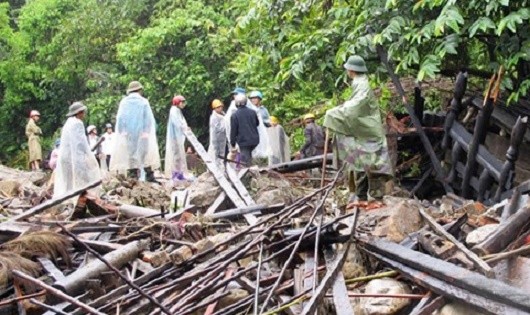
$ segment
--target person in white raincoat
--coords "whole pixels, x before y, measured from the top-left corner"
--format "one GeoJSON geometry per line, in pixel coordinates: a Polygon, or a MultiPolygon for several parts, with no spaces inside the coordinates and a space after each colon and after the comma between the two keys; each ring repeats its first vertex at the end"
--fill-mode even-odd
{"type": "Polygon", "coordinates": [[[225,113],[223,111],[224,105],[220,100],[216,99],[212,102],[212,113],[210,117],[209,124],[209,136],[210,140],[209,143],[208,154],[213,157],[219,167],[223,165],[223,159],[226,154],[226,147],[227,141],[226,132],[226,128],[224,120],[225,113]]]}
{"type": "Polygon", "coordinates": [[[186,137],[184,133],[188,127],[187,123],[182,113],[182,109],[186,106],[186,100],[181,94],[173,98],[167,126],[166,146],[165,165],[165,175],[175,180],[183,180],[188,176],[188,172],[186,158],[186,153],[184,145],[185,143],[186,137]]]}
{"type": "Polygon", "coordinates": [[[270,116],[271,127],[267,128],[268,135],[270,148],[271,152],[271,157],[269,160],[269,165],[277,164],[291,161],[290,160],[290,151],[289,138],[286,134],[283,128],[279,123],[279,120],[274,116],[270,116]]]}
{"type": "Polygon", "coordinates": [[[146,181],[156,182],[154,175],[154,170],[160,168],[160,158],[156,134],[156,123],[148,100],[142,96],[143,86],[137,81],[132,81],[127,90],[128,95],[121,100],[116,119],[115,145],[110,162],[110,170],[113,172],[127,172],[127,177],[139,179],[139,169],[144,168],[146,181]]]}
{"type": "MultiPolygon", "coordinates": [[[[258,129],[259,137],[260,141],[258,145],[252,152],[252,158],[270,158],[270,151],[268,142],[267,129],[264,124],[261,116],[259,113],[257,106],[253,105],[250,100],[247,99],[247,107],[254,110],[258,114],[258,118],[260,122],[258,129]]],[[[225,122],[227,138],[228,140],[230,137],[230,119],[232,115],[237,109],[234,100],[232,100],[228,109],[225,116],[225,122]]],[[[245,89],[237,87],[232,93],[233,98],[238,94],[245,94],[245,89]]],[[[233,157],[229,158],[233,160],[233,157]]]]}
{"type": "Polygon", "coordinates": [[[62,196],[68,192],[81,188],[90,183],[101,179],[98,163],[89,145],[85,132],[83,121],[86,113],[87,107],[80,102],[75,102],[69,107],[68,118],[62,129],[60,142],[61,146],[58,156],[55,172],[54,197],[62,196]]]}

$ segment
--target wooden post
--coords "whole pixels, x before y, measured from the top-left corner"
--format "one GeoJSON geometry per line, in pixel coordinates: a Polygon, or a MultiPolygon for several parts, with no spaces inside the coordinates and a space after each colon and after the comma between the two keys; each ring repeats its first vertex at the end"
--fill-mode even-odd
{"type": "Polygon", "coordinates": [[[467,159],[462,182],[461,187],[463,197],[468,198],[472,197],[471,195],[472,189],[470,184],[472,176],[476,173],[477,165],[476,157],[479,149],[479,145],[484,144],[488,132],[489,120],[493,111],[497,93],[496,89],[502,77],[501,75],[501,71],[499,73],[494,74],[490,80],[483,107],[482,107],[475,123],[473,138],[469,147],[467,154],[467,159]]]}
{"type": "Polygon", "coordinates": [[[414,110],[415,114],[418,118],[419,122],[423,124],[424,107],[425,99],[421,94],[421,89],[419,85],[416,85],[414,89],[414,110]]]}
{"type": "Polygon", "coordinates": [[[530,209],[529,205],[527,205],[519,210],[505,221],[502,222],[493,233],[489,235],[487,239],[473,247],[472,250],[481,255],[487,255],[497,253],[505,249],[511,242],[517,238],[523,227],[527,224],[530,219],[530,209]]]}
{"type": "Polygon", "coordinates": [[[403,105],[407,111],[425,149],[428,154],[436,174],[436,178],[443,186],[447,193],[451,192],[454,190],[446,183],[444,171],[433,147],[424,131],[421,123],[417,116],[415,115],[414,110],[409,104],[406,97],[405,92],[397,76],[394,72],[393,67],[390,63],[388,55],[381,45],[376,45],[376,49],[382,63],[386,66],[388,73],[392,80],[399,94],[402,98],[403,105]]]}
{"type": "Polygon", "coordinates": [[[514,127],[513,126],[510,142],[510,146],[506,154],[506,160],[503,166],[500,177],[499,183],[494,199],[495,202],[499,202],[501,198],[501,195],[505,190],[510,189],[513,183],[515,164],[519,154],[519,148],[522,142],[525,133],[527,128],[528,117],[521,118],[521,116],[519,116],[514,127]]]}
{"type": "MultiPolygon", "coordinates": [[[[322,163],[322,173],[320,189],[324,187],[326,171],[326,159],[323,158],[322,163]]],[[[323,155],[324,157],[327,156],[328,151],[329,133],[329,129],[326,128],[325,139],[324,150],[323,155]]]]}
{"type": "Polygon", "coordinates": [[[456,79],[455,88],[453,96],[451,103],[450,110],[446,117],[444,125],[444,129],[445,133],[442,142],[442,148],[446,151],[450,146],[450,131],[452,126],[454,122],[458,117],[463,108],[462,103],[462,99],[464,95],[467,85],[467,80],[468,76],[467,72],[459,72],[456,79]]]}

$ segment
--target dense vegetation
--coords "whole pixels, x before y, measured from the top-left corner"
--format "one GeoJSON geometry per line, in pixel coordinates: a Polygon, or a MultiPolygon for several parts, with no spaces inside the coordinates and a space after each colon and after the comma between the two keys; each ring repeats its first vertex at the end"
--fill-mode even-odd
{"type": "Polygon", "coordinates": [[[25,144],[24,127],[30,108],[41,111],[43,129],[49,141],[57,135],[68,106],[73,100],[83,100],[89,107],[88,123],[98,126],[113,120],[118,102],[130,80],[137,79],[143,82],[159,123],[159,137],[162,142],[170,99],[176,93],[186,95],[189,105],[186,116],[196,132],[205,138],[210,102],[215,98],[227,99],[230,91],[236,86],[262,90],[269,110],[287,123],[310,109],[320,112],[347,97],[348,89],[341,65],[350,53],[358,53],[368,59],[374,85],[379,85],[387,80],[374,52],[374,43],[380,43],[388,49],[401,75],[411,75],[422,81],[440,75],[452,76],[461,67],[469,68],[474,74],[486,76],[502,64],[508,73],[503,83],[510,101],[515,102],[526,96],[530,87],[530,10],[528,0],[363,0],[83,0],[11,0],[0,3],[0,156],[3,162],[22,163],[25,144]],[[376,33],[369,34],[366,27],[371,26],[376,33]]]}

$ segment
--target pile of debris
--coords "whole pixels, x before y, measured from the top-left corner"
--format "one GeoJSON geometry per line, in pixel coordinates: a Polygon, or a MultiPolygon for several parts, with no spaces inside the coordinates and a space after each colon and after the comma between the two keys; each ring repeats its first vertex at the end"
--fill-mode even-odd
{"type": "MultiPolygon", "coordinates": [[[[491,207],[450,194],[430,202],[407,198],[387,196],[382,202],[340,204],[333,196],[340,188],[340,172],[321,189],[303,188],[292,189],[295,180],[276,171],[285,172],[285,165],[269,170],[244,170],[237,176],[223,177],[230,186],[219,186],[214,179],[219,169],[210,164],[212,172],[197,179],[197,183],[186,187],[191,200],[203,200],[204,204],[171,209],[172,192],[159,185],[112,179],[103,184],[102,199],[81,192],[100,183],[95,183],[61,198],[46,201],[29,209],[11,208],[5,200],[6,221],[0,224],[4,241],[0,247],[0,310],[6,314],[236,314],[252,311],[261,314],[430,314],[437,309],[440,314],[522,314],[530,312],[525,275],[530,245],[526,245],[530,232],[526,223],[530,217],[529,197],[518,195],[491,207]],[[272,187],[273,197],[262,204],[253,203],[254,198],[264,196],[272,187]],[[228,204],[243,203],[238,208],[224,210],[228,204]],[[201,191],[211,199],[197,197],[201,191]]],[[[21,186],[11,194],[29,206],[34,196],[21,186]]],[[[323,156],[290,164],[311,166],[322,162],[323,156]]]]}
{"type": "Polygon", "coordinates": [[[414,154],[397,158],[399,171],[405,173],[412,165],[426,160],[409,191],[400,190],[378,202],[348,202],[341,171],[326,170],[323,181],[305,170],[331,165],[330,154],[262,168],[236,170],[229,166],[222,169],[211,159],[190,130],[185,134],[208,170],[192,182],[181,182],[176,190],[171,182],[160,179],[161,185],[118,177],[92,183],[75,191],[49,199],[46,174],[21,172],[0,167],[0,203],[2,207],[0,230],[0,314],[247,314],[445,314],[529,314],[530,310],[527,275],[530,268],[530,218],[529,181],[515,186],[515,163],[527,123],[527,118],[516,119],[505,161],[492,154],[485,145],[488,123],[496,96],[491,85],[484,103],[471,117],[462,107],[475,103],[463,99],[467,74],[458,76],[449,114],[440,120],[423,113],[420,92],[410,112],[414,129],[394,120],[395,130],[388,135],[395,140],[395,148],[421,140],[425,147],[411,146],[414,154]],[[424,187],[436,187],[424,201],[415,197],[424,187]],[[443,165],[439,159],[444,153],[448,156],[443,165]],[[468,131],[471,120],[474,133],[468,131]]]}

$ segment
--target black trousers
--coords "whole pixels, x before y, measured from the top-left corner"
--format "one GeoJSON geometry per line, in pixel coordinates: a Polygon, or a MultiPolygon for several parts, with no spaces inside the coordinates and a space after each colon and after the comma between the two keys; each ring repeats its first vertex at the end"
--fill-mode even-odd
{"type": "Polygon", "coordinates": [[[252,159],[252,152],[255,148],[257,146],[245,147],[240,147],[242,146],[239,147],[240,151],[241,162],[243,165],[243,167],[248,167],[251,165],[252,159]]]}

